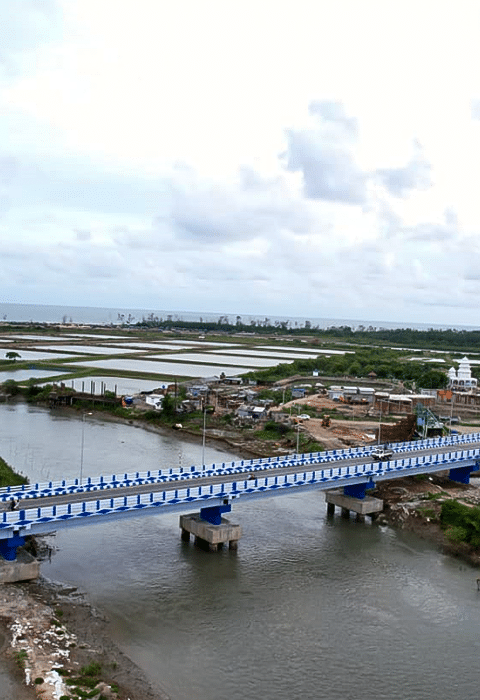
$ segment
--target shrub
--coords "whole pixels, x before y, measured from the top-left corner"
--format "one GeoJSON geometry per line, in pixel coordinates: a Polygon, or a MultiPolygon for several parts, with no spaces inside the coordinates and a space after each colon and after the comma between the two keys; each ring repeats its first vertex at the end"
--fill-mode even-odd
{"type": "Polygon", "coordinates": [[[418,512],[424,517],[429,519],[432,520],[436,519],[436,514],[434,510],[430,508],[417,508],[418,512]]]}
{"type": "Polygon", "coordinates": [[[20,391],[20,388],[18,384],[15,380],[11,379],[4,381],[3,384],[3,388],[4,392],[13,396],[17,395],[20,391]]]}
{"type": "Polygon", "coordinates": [[[98,676],[101,670],[101,664],[97,662],[93,662],[88,665],[81,668],[81,674],[85,676],[98,676]]]}
{"type": "Polygon", "coordinates": [[[453,542],[462,542],[466,541],[468,534],[467,530],[460,526],[451,526],[446,530],[445,534],[448,539],[453,542]]]}
{"type": "Polygon", "coordinates": [[[480,507],[469,507],[454,500],[449,500],[442,504],[440,519],[441,525],[445,532],[446,537],[452,541],[458,542],[462,541],[476,548],[480,546],[480,507]]]}

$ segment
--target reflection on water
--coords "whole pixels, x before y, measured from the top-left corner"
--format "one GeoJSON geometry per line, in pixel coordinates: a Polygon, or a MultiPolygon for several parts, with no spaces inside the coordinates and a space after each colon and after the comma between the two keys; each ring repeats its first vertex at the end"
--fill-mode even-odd
{"type": "MultiPolygon", "coordinates": [[[[181,541],[177,514],[151,516],[98,526],[90,525],[57,533],[58,552],[50,564],[44,564],[44,575],[83,587],[94,604],[109,615],[112,635],[135,661],[176,700],[290,700],[294,698],[429,700],[434,696],[443,700],[474,699],[478,694],[476,663],[480,649],[480,601],[475,582],[477,571],[440,554],[425,541],[387,528],[337,518],[326,520],[324,499],[318,491],[234,505],[231,520],[241,523],[244,533],[238,552],[207,553],[181,541]]],[[[96,422],[89,426],[91,440],[99,452],[98,464],[109,458],[108,472],[113,464],[141,464],[148,470],[153,459],[169,464],[179,457],[194,462],[201,448],[124,426],[96,422]]],[[[13,408],[0,407],[1,454],[6,434],[17,444],[20,461],[28,444],[40,442],[45,431],[57,438],[43,443],[53,472],[66,467],[59,445],[73,457],[70,437],[78,438],[79,422],[20,406],[13,408]],[[31,443],[26,440],[25,429],[32,430],[31,443]]],[[[223,453],[223,460],[234,457],[223,453]]]]}

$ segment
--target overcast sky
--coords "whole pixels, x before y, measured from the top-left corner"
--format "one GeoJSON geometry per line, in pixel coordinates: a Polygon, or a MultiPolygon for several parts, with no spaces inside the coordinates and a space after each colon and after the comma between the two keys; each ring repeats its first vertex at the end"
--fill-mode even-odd
{"type": "Polygon", "coordinates": [[[159,309],[279,316],[322,317],[480,325],[480,3],[476,0],[334,0],[7,0],[0,3],[0,301],[12,302],[159,309]]]}

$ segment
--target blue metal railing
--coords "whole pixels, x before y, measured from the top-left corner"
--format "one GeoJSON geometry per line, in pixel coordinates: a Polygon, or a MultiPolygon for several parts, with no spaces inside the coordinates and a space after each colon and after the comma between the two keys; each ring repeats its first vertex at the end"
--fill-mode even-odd
{"type": "MultiPolygon", "coordinates": [[[[268,476],[265,472],[253,479],[238,478],[242,474],[232,474],[233,479],[221,483],[196,486],[193,480],[179,487],[175,481],[168,482],[171,487],[158,493],[154,491],[127,496],[114,494],[80,503],[70,503],[62,505],[44,506],[23,508],[18,511],[3,511],[0,520],[0,539],[11,537],[14,533],[43,532],[62,526],[78,524],[86,519],[98,522],[101,517],[118,517],[143,511],[148,512],[184,509],[195,502],[226,500],[240,496],[247,498],[271,496],[292,488],[309,488],[330,489],[356,483],[396,478],[415,473],[428,473],[446,469],[455,464],[473,465],[480,456],[480,448],[470,449],[452,450],[447,453],[406,457],[388,462],[381,462],[328,467],[319,469],[307,469],[303,472],[268,476]]],[[[117,482],[119,490],[123,482],[117,482]]]]}
{"type": "MultiPolygon", "coordinates": [[[[21,499],[35,498],[79,492],[85,492],[151,483],[156,483],[218,475],[240,474],[273,468],[320,464],[340,461],[364,456],[368,458],[375,446],[368,446],[318,452],[245,460],[234,461],[226,463],[206,465],[204,469],[198,466],[172,468],[94,477],[86,477],[80,486],[79,479],[61,480],[0,488],[0,501],[8,501],[13,497],[21,499]]],[[[414,452],[425,449],[466,444],[480,441],[480,432],[471,434],[457,435],[411,442],[392,443],[387,446],[395,452],[414,452]]]]}

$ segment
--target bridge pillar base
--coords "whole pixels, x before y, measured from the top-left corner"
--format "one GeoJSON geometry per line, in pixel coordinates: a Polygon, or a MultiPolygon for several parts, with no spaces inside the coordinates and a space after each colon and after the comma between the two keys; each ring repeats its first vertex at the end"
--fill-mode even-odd
{"type": "Polygon", "coordinates": [[[330,517],[334,514],[335,506],[341,508],[343,517],[349,517],[351,511],[357,514],[357,519],[362,520],[368,514],[373,520],[378,513],[383,510],[383,500],[368,496],[360,498],[345,495],[341,489],[330,490],[325,492],[325,498],[327,505],[327,513],[330,517]]]}
{"type": "Polygon", "coordinates": [[[181,515],[179,524],[182,532],[181,535],[183,541],[190,541],[190,535],[194,536],[196,544],[211,551],[215,551],[228,542],[230,549],[236,550],[238,546],[238,542],[242,534],[242,530],[240,525],[230,523],[229,519],[221,518],[221,524],[212,524],[201,518],[200,513],[192,513],[194,514],[181,515]]]}
{"type": "Polygon", "coordinates": [[[24,550],[18,550],[17,556],[15,560],[7,560],[0,556],[0,584],[31,580],[37,579],[40,575],[40,561],[24,550]]]}

